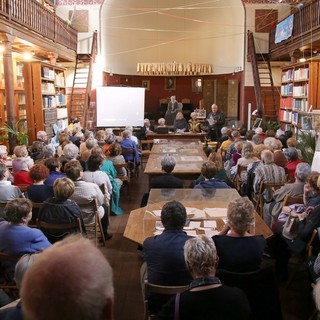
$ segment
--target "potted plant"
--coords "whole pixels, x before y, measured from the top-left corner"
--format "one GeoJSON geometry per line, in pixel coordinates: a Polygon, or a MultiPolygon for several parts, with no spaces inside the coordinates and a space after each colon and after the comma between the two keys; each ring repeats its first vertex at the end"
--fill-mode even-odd
{"type": "Polygon", "coordinates": [[[307,131],[299,130],[297,141],[297,148],[300,150],[302,155],[303,161],[307,163],[311,166],[312,164],[316,146],[316,139],[315,135],[313,131],[307,131]]]}
{"type": "Polygon", "coordinates": [[[10,134],[15,138],[19,145],[28,145],[28,131],[29,131],[26,124],[26,119],[20,119],[20,120],[15,123],[16,124],[10,124],[12,125],[6,123],[3,128],[0,128],[6,132],[6,135],[2,135],[1,138],[4,139],[8,139],[10,134]]]}

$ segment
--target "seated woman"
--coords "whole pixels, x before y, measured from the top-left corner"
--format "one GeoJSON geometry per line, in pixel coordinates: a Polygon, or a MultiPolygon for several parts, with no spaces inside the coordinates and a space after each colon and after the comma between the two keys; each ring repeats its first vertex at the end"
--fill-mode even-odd
{"type": "Polygon", "coordinates": [[[28,186],[32,184],[33,182],[29,175],[29,170],[32,166],[30,162],[27,158],[22,158],[20,161],[19,166],[19,170],[14,172],[13,177],[13,184],[17,186],[28,186]]]}
{"type": "Polygon", "coordinates": [[[187,240],[184,247],[184,255],[186,264],[194,280],[191,283],[188,289],[180,294],[180,299],[172,298],[168,303],[163,306],[161,311],[157,314],[157,319],[178,319],[189,320],[199,319],[203,320],[220,319],[227,319],[240,320],[251,319],[251,313],[249,303],[244,292],[238,288],[228,286],[221,284],[220,280],[215,276],[216,272],[216,266],[218,263],[218,257],[216,248],[213,240],[203,235],[187,240]]]}
{"type": "Polygon", "coordinates": [[[248,232],[251,227],[254,226],[254,207],[251,201],[247,198],[239,198],[229,203],[227,214],[227,222],[223,229],[218,235],[213,237],[219,258],[219,263],[218,268],[234,272],[249,272],[259,269],[266,244],[266,242],[263,236],[256,236],[248,232]]]}
{"type": "MultiPolygon", "coordinates": [[[[119,164],[124,164],[125,162],[125,160],[122,154],[121,155],[122,149],[120,145],[117,141],[114,141],[111,145],[109,149],[109,156],[107,156],[107,159],[112,161],[112,162],[114,165],[119,164]]],[[[117,173],[117,178],[122,178],[127,176],[127,171],[125,168],[121,168],[117,169],[116,167],[117,173]]]]}
{"type": "MultiPolygon", "coordinates": [[[[54,224],[66,224],[74,222],[78,217],[82,225],[82,230],[85,231],[85,226],[82,217],[80,208],[76,202],[69,199],[74,192],[75,188],[74,182],[67,178],[58,178],[54,183],[53,187],[54,197],[51,198],[45,201],[42,207],[40,208],[38,218],[41,221],[54,224]]],[[[58,231],[57,230],[47,231],[44,232],[52,244],[71,233],[78,232],[80,231],[77,229],[68,230],[58,231]]]]}
{"type": "Polygon", "coordinates": [[[189,126],[189,131],[191,131],[193,133],[200,133],[201,131],[200,125],[202,121],[197,118],[197,116],[196,112],[192,112],[190,115],[191,119],[190,118],[188,122],[189,126]]]}
{"type": "Polygon", "coordinates": [[[283,205],[284,200],[287,195],[293,197],[302,197],[304,193],[304,186],[309,175],[310,175],[311,171],[310,165],[306,163],[299,163],[296,168],[295,175],[295,183],[288,183],[283,186],[275,191],[273,195],[273,201],[264,204],[263,209],[263,218],[267,225],[271,226],[277,220],[283,205]]]}
{"type": "Polygon", "coordinates": [[[197,184],[194,188],[197,189],[217,189],[230,188],[225,182],[215,178],[215,174],[216,175],[218,171],[217,167],[214,162],[208,161],[204,163],[203,164],[201,168],[201,173],[205,180],[197,184]]]}
{"type": "Polygon", "coordinates": [[[21,165],[21,161],[23,160],[26,160],[28,164],[29,168],[30,167],[34,164],[34,161],[30,158],[28,154],[27,147],[24,145],[19,145],[21,146],[16,146],[14,149],[14,157],[15,157],[12,162],[12,172],[14,173],[17,171],[22,170],[20,169],[21,165]]]}
{"type": "MultiPolygon", "coordinates": [[[[8,202],[4,209],[4,213],[8,221],[0,221],[0,251],[14,255],[24,255],[22,254],[37,252],[45,249],[51,246],[51,244],[43,233],[38,229],[28,227],[28,223],[32,217],[32,205],[30,199],[18,198],[8,202]]],[[[14,271],[15,263],[4,263],[2,264],[9,276],[13,277],[14,271]]]]}
{"type": "Polygon", "coordinates": [[[174,122],[174,130],[176,133],[180,133],[187,132],[189,128],[188,127],[188,123],[184,117],[183,113],[182,112],[178,112],[176,115],[174,122]]]}
{"type": "Polygon", "coordinates": [[[55,157],[51,157],[51,158],[46,159],[44,164],[49,170],[49,175],[47,179],[44,182],[45,185],[53,187],[53,185],[56,179],[61,178],[65,178],[66,176],[65,174],[60,171],[61,165],[59,159],[55,157]]]}
{"type": "MultiPolygon", "coordinates": [[[[297,228],[297,232],[296,236],[292,239],[286,239],[282,234],[282,228],[278,229],[269,246],[271,254],[276,258],[276,264],[277,270],[282,277],[285,278],[288,276],[288,272],[287,268],[289,259],[292,253],[296,255],[301,254],[305,251],[306,245],[311,237],[314,230],[320,227],[320,203],[312,202],[312,206],[309,206],[304,213],[299,214],[299,218],[299,222],[297,228]]],[[[317,190],[314,196],[319,202],[320,190],[320,173],[311,173],[312,180],[315,182],[316,180],[316,186],[317,190]]],[[[291,213],[292,216],[297,216],[298,214],[294,213],[291,213]]]]}
{"type": "Polygon", "coordinates": [[[167,134],[169,130],[170,129],[166,126],[165,119],[163,118],[159,118],[158,121],[158,125],[156,129],[156,133],[159,134],[167,134]]]}
{"type": "MultiPolygon", "coordinates": [[[[217,172],[214,177],[216,179],[223,180],[221,181],[225,181],[227,180],[227,176],[226,171],[224,168],[222,158],[221,153],[218,149],[218,152],[214,152],[214,151],[211,152],[208,157],[208,161],[209,161],[213,162],[216,166],[217,168],[217,172]]],[[[205,180],[204,176],[201,174],[197,179],[195,182],[195,184],[197,184],[205,180]]]]}
{"type": "Polygon", "coordinates": [[[115,168],[113,164],[110,160],[107,160],[103,151],[99,146],[93,148],[92,152],[92,156],[95,155],[100,157],[100,170],[106,173],[109,177],[112,187],[111,208],[111,210],[114,214],[119,215],[123,213],[123,211],[120,207],[119,203],[120,199],[120,188],[122,184],[122,182],[120,179],[116,178],[117,173],[115,168]]]}
{"type": "Polygon", "coordinates": [[[81,156],[80,157],[81,161],[86,162],[90,156],[92,151],[93,147],[97,146],[97,140],[93,138],[89,139],[87,139],[85,143],[86,147],[86,150],[82,152],[81,156]]]}
{"type": "Polygon", "coordinates": [[[284,151],[284,154],[288,161],[285,166],[285,170],[288,176],[288,181],[294,180],[296,167],[298,164],[302,162],[302,160],[300,160],[298,156],[298,152],[296,148],[290,147],[284,151]]]}
{"type": "Polygon", "coordinates": [[[96,155],[92,155],[88,158],[87,162],[87,166],[88,170],[83,172],[83,174],[82,179],[87,182],[91,182],[97,184],[98,186],[103,185],[105,186],[105,195],[107,200],[109,201],[111,197],[112,193],[112,186],[109,177],[107,173],[100,170],[100,167],[102,163],[101,158],[100,156],[96,155]]]}
{"type": "Polygon", "coordinates": [[[134,154],[125,154],[124,157],[126,161],[127,162],[131,162],[135,161],[137,166],[141,165],[140,164],[140,155],[139,150],[137,145],[134,141],[130,139],[131,135],[131,132],[128,130],[124,130],[122,133],[122,140],[120,141],[120,145],[123,150],[127,150],[131,149],[134,150],[134,154]]]}

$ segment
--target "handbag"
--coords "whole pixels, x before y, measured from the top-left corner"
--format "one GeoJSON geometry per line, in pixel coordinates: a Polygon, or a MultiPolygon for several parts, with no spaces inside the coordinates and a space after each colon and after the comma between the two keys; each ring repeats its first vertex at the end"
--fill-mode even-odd
{"type": "Polygon", "coordinates": [[[283,227],[282,234],[282,236],[289,240],[292,240],[296,238],[298,233],[299,223],[299,218],[297,217],[289,216],[285,223],[283,227]]]}

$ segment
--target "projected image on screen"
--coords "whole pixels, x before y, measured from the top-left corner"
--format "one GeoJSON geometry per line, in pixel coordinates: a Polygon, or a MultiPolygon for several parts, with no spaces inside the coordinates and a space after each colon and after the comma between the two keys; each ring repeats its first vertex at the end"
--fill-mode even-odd
{"type": "Polygon", "coordinates": [[[132,126],[143,126],[144,121],[145,99],[145,88],[121,87],[97,87],[96,92],[97,118],[97,127],[109,127],[132,126]]]}

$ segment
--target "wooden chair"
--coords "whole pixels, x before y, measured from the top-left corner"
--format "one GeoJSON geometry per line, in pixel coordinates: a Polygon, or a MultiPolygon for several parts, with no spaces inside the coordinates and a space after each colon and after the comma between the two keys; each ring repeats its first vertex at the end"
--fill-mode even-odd
{"type": "Polygon", "coordinates": [[[138,166],[136,161],[136,157],[135,153],[136,153],[135,149],[123,149],[122,147],[122,155],[133,155],[133,161],[127,161],[131,167],[130,170],[131,168],[133,172],[136,177],[138,176],[138,166]]]}
{"type": "Polygon", "coordinates": [[[247,166],[238,165],[237,170],[236,176],[235,179],[235,187],[239,193],[240,195],[241,193],[241,181],[242,183],[241,175],[243,171],[247,172],[247,166]]]}
{"type": "Polygon", "coordinates": [[[144,319],[147,320],[151,319],[155,319],[155,315],[151,313],[151,312],[148,307],[148,298],[150,294],[150,293],[166,295],[172,295],[172,296],[178,293],[180,293],[186,290],[189,286],[165,286],[152,284],[145,280],[144,287],[145,291],[144,302],[144,319]]]}
{"type": "Polygon", "coordinates": [[[153,140],[140,140],[141,159],[141,168],[142,168],[144,161],[142,160],[146,160],[148,159],[151,152],[151,149],[153,144],[153,140]]]}
{"type": "Polygon", "coordinates": [[[14,280],[9,276],[5,270],[6,269],[1,266],[2,263],[11,263],[16,264],[21,257],[21,255],[13,255],[8,253],[0,252],[0,289],[4,290],[9,296],[15,299],[19,298],[19,291],[14,280]]]}
{"type": "Polygon", "coordinates": [[[82,234],[83,234],[83,230],[80,219],[78,217],[77,219],[70,223],[58,224],[54,223],[50,223],[37,219],[37,227],[42,230],[44,234],[48,236],[49,241],[53,243],[59,240],[60,240],[69,234],[78,232],[82,234]]]}
{"type": "Polygon", "coordinates": [[[22,194],[26,197],[27,197],[27,187],[29,186],[17,186],[20,190],[22,194]]]}
{"type": "Polygon", "coordinates": [[[94,222],[91,224],[85,224],[86,230],[88,234],[90,233],[95,235],[94,236],[95,245],[98,246],[98,232],[100,232],[100,235],[102,239],[103,245],[104,247],[105,245],[105,237],[104,235],[100,217],[99,218],[98,205],[96,198],[93,199],[93,200],[88,203],[84,204],[78,204],[81,210],[81,211],[86,210],[88,210],[94,212],[95,218],[94,217],[94,222]]]}
{"type": "Polygon", "coordinates": [[[237,273],[219,269],[217,271],[217,275],[223,284],[240,288],[246,295],[252,311],[253,319],[267,320],[272,319],[282,319],[282,315],[278,288],[275,279],[274,272],[272,266],[262,268],[255,271],[243,273],[237,273]]]}
{"type": "Polygon", "coordinates": [[[39,209],[42,207],[43,203],[44,202],[37,202],[31,201],[32,203],[32,219],[29,223],[29,226],[32,227],[37,227],[37,221],[39,209]]]}
{"type": "Polygon", "coordinates": [[[108,221],[110,225],[110,208],[111,196],[113,195],[110,195],[110,201],[107,199],[106,194],[106,188],[105,184],[101,184],[100,186],[99,184],[99,187],[104,196],[104,202],[105,210],[107,211],[108,217],[108,221]]]}
{"type": "Polygon", "coordinates": [[[263,218],[263,207],[264,203],[263,194],[265,190],[269,190],[274,191],[280,188],[285,184],[283,183],[268,183],[264,182],[260,184],[260,188],[259,193],[257,197],[254,202],[255,202],[255,208],[258,214],[263,218]]]}
{"type": "Polygon", "coordinates": [[[304,203],[303,198],[304,197],[300,196],[293,197],[289,195],[286,195],[283,202],[283,207],[286,206],[292,205],[295,204],[302,204],[304,203]]]}
{"type": "Polygon", "coordinates": [[[313,230],[312,234],[309,240],[306,245],[306,247],[303,253],[299,255],[293,255],[291,258],[292,261],[294,257],[294,266],[293,270],[292,270],[289,278],[286,283],[285,287],[288,288],[297,274],[301,267],[305,266],[306,258],[312,256],[313,252],[313,245],[317,237],[319,237],[318,230],[316,229],[314,230],[313,230]]]}
{"type": "Polygon", "coordinates": [[[125,183],[130,183],[130,171],[128,167],[128,163],[124,163],[122,164],[114,164],[115,169],[116,167],[117,172],[122,168],[124,168],[127,172],[127,176],[121,177],[118,178],[125,183]]]}

